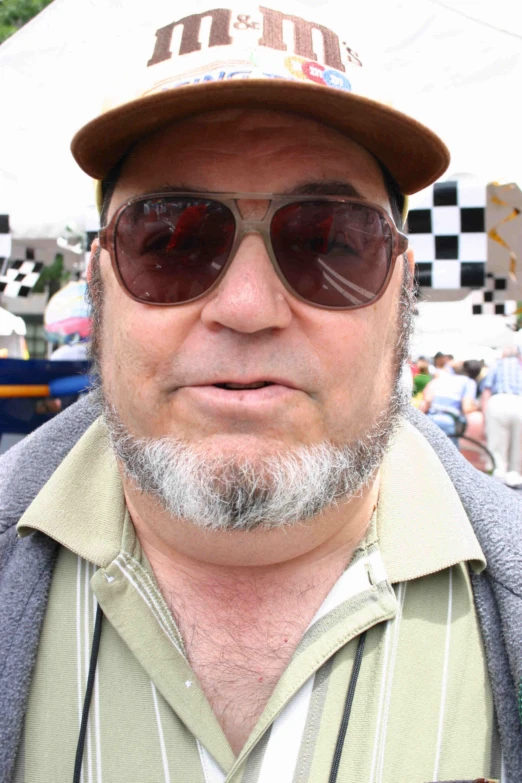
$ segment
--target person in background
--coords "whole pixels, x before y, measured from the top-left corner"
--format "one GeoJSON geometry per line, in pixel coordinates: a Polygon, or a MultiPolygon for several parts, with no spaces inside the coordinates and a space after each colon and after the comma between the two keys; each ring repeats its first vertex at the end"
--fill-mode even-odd
{"type": "Polygon", "coordinates": [[[433,361],[434,375],[438,375],[440,371],[444,370],[447,363],[447,355],[439,351],[434,355],[433,361]]]}
{"type": "Polygon", "coordinates": [[[483,362],[476,360],[465,360],[462,365],[462,374],[466,376],[477,384],[483,367],[483,362]]]}
{"type": "Polygon", "coordinates": [[[481,397],[484,387],[484,382],[489,372],[489,368],[486,364],[484,360],[480,360],[481,369],[479,374],[476,380],[478,389],[478,397],[481,397]]]}
{"type": "Polygon", "coordinates": [[[496,463],[494,476],[511,487],[522,485],[522,367],[520,359],[520,348],[510,347],[504,350],[501,358],[490,371],[483,383],[483,390],[481,400],[482,408],[485,418],[487,443],[496,463]]]}
{"type": "Polygon", "coordinates": [[[468,361],[463,364],[464,375],[456,374],[448,363],[440,370],[438,375],[427,385],[424,391],[424,411],[431,420],[435,424],[446,434],[458,449],[458,435],[463,433],[466,423],[466,415],[476,409],[477,384],[472,375],[478,376],[480,369],[479,363],[468,361]]]}
{"type": "MultiPolygon", "coordinates": [[[[471,439],[486,447],[486,440],[483,414],[480,405],[477,409],[466,414],[466,421],[465,434],[467,439],[471,439]]],[[[476,468],[483,472],[489,473],[491,469],[491,462],[488,454],[481,449],[478,449],[466,441],[459,440],[459,448],[464,457],[476,468]]],[[[483,361],[469,360],[462,364],[461,371],[477,383],[477,400],[479,400],[481,392],[480,379],[484,363],[483,361]]]]}
{"type": "Polygon", "coordinates": [[[413,381],[414,390],[413,391],[414,395],[416,395],[423,392],[428,383],[432,380],[432,376],[429,370],[429,363],[425,357],[419,357],[416,363],[417,368],[417,372],[414,376],[413,381]]]}

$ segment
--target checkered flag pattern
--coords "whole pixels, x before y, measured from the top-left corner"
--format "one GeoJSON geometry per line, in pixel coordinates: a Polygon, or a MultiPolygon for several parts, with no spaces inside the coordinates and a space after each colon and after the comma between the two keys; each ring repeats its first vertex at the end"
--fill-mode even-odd
{"type": "Polygon", "coordinates": [[[0,214],[0,275],[6,264],[7,260],[10,258],[11,252],[11,237],[9,223],[9,215],[5,214],[0,214]]]}
{"type": "Polygon", "coordinates": [[[486,277],[486,285],[484,289],[472,292],[472,314],[477,315],[502,315],[507,316],[513,314],[517,308],[517,300],[507,298],[512,294],[507,278],[488,273],[486,277]]]}
{"type": "Polygon", "coordinates": [[[486,187],[464,182],[451,181],[436,183],[412,199],[412,205],[408,217],[408,230],[410,243],[416,260],[416,278],[421,288],[452,289],[484,287],[487,256],[487,236],[485,226],[486,187]]]}
{"type": "MultiPolygon", "coordinates": [[[[27,260],[17,260],[10,262],[4,274],[0,275],[0,294],[13,298],[24,297],[28,297],[39,277],[44,266],[43,262],[26,259],[27,260]]],[[[32,251],[27,254],[32,256],[32,251]]]]}

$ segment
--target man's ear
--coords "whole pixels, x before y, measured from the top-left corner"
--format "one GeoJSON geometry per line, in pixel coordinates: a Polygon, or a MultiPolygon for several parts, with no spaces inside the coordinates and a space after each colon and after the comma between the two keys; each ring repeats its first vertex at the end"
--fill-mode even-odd
{"type": "Polygon", "coordinates": [[[89,260],[87,264],[86,273],[86,278],[88,283],[90,283],[92,275],[92,266],[93,260],[96,254],[99,253],[100,247],[99,240],[96,236],[91,245],[91,250],[89,260]]]}

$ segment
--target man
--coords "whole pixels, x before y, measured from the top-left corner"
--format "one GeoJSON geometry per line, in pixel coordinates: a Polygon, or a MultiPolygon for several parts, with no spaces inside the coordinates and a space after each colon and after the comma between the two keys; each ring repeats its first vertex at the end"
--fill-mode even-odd
{"type": "Polygon", "coordinates": [[[496,465],[494,476],[512,487],[522,485],[522,367],[518,347],[506,347],[502,353],[502,357],[489,372],[484,381],[481,401],[485,418],[488,446],[494,457],[496,465]]]}
{"type": "Polygon", "coordinates": [[[459,445],[459,435],[464,433],[467,415],[476,410],[477,385],[475,380],[479,372],[478,363],[471,365],[464,363],[462,375],[456,373],[448,363],[441,369],[439,373],[424,389],[424,404],[422,409],[434,424],[440,428],[449,438],[457,449],[459,445]]]}
{"type": "Polygon", "coordinates": [[[158,28],[139,78],[125,80],[132,95],[82,129],[72,145],[77,161],[102,183],[102,227],[88,274],[94,311],[93,349],[100,373],[101,419],[87,400],[68,411],[3,459],[3,544],[7,565],[0,598],[7,634],[0,760],[5,780],[233,782],[422,781],[493,779],[516,782],[522,770],[517,688],[522,672],[516,610],[521,578],[488,541],[493,516],[507,538],[520,523],[520,507],[507,491],[468,469],[432,426],[408,420],[399,381],[411,324],[412,259],[400,230],[404,196],[436,179],[448,163],[445,148],[432,133],[395,111],[350,92],[361,65],[350,41],[309,17],[263,6],[192,14],[158,28]]]}
{"type": "Polygon", "coordinates": [[[454,357],[450,354],[445,354],[439,351],[434,355],[434,359],[433,364],[434,370],[433,375],[437,377],[444,372],[455,373],[451,363],[454,357]]]}

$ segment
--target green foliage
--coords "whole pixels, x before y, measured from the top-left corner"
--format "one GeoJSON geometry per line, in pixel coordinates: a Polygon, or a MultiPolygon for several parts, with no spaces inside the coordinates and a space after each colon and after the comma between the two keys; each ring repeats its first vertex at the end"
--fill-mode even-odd
{"type": "Polygon", "coordinates": [[[47,6],[53,0],[0,0],[0,43],[6,40],[47,6]]]}
{"type": "Polygon", "coordinates": [[[522,301],[517,301],[516,319],[515,331],[520,331],[522,328],[522,301]]]}
{"type": "Polygon", "coordinates": [[[57,253],[52,264],[43,268],[42,272],[33,289],[33,293],[43,293],[48,290],[49,298],[64,286],[70,277],[70,273],[64,269],[64,257],[62,253],[57,253]]]}

